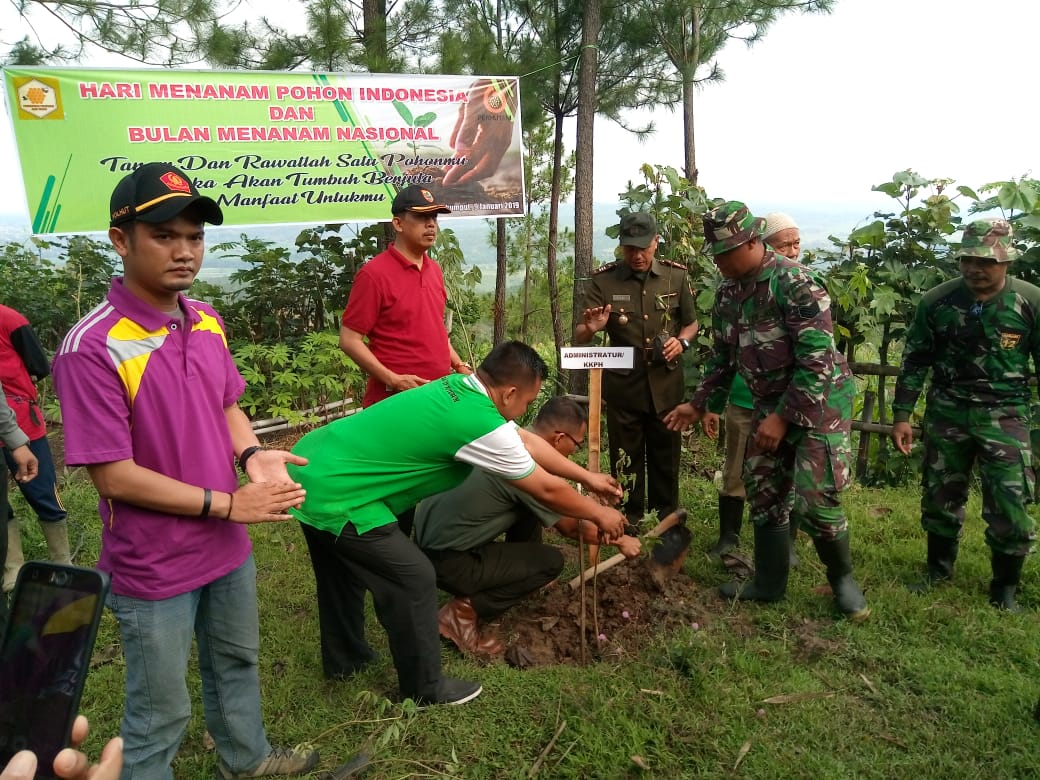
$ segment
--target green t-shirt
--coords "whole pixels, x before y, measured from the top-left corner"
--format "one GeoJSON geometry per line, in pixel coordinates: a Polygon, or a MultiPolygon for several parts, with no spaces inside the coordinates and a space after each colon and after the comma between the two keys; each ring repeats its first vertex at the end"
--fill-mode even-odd
{"type": "Polygon", "coordinates": [[[449,491],[426,498],[417,506],[415,520],[415,539],[420,548],[434,550],[470,550],[486,544],[511,528],[524,515],[534,515],[544,527],[552,527],[559,521],[560,515],[550,510],[523,491],[513,486],[509,480],[481,469],[474,469],[463,483],[449,491]]]}
{"type": "Polygon", "coordinates": [[[734,375],[728,398],[728,403],[745,409],[754,409],[754,402],[750,390],[746,382],[739,373],[734,375]]]}
{"type": "Polygon", "coordinates": [[[522,442],[515,423],[504,420],[476,375],[452,374],[411,390],[397,394],[353,415],[330,423],[304,436],[292,450],[310,461],[306,467],[289,466],[289,474],[308,491],[302,507],[289,510],[299,521],[338,535],[349,521],[360,534],[395,521],[395,516],[426,497],[456,487],[475,465],[514,480],[532,474],[536,465],[522,442]]]}

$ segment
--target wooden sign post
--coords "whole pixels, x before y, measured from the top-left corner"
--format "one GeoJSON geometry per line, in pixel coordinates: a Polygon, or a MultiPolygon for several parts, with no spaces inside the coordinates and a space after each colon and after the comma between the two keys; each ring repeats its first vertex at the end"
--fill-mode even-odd
{"type": "MultiPolygon", "coordinates": [[[[561,368],[573,370],[589,370],[589,416],[587,437],[588,451],[588,470],[598,473],[600,469],[601,446],[602,372],[604,368],[615,368],[632,369],[635,349],[631,347],[569,347],[561,348],[561,368]]],[[[598,558],[598,545],[589,545],[589,564],[593,565],[598,558]]]]}

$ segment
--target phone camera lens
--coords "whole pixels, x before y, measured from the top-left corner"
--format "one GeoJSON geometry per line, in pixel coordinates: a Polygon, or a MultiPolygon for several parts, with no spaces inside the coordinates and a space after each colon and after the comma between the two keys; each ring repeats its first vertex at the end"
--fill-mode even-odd
{"type": "Polygon", "coordinates": [[[55,572],[52,576],[52,582],[59,586],[63,586],[67,584],[68,578],[68,573],[61,571],[55,572]]]}

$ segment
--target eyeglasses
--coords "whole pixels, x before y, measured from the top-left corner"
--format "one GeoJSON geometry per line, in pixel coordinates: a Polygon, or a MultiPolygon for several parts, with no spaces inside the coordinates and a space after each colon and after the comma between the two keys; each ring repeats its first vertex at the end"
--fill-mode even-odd
{"type": "Polygon", "coordinates": [[[559,430],[555,432],[562,434],[572,441],[575,447],[575,450],[581,450],[583,446],[584,442],[578,440],[566,431],[561,431],[559,430]]]}

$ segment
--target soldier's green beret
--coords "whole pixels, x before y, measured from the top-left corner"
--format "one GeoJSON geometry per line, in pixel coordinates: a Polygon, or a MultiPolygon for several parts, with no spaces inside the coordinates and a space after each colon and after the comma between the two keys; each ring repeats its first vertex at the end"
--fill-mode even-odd
{"type": "Polygon", "coordinates": [[[714,208],[705,214],[703,219],[705,246],[711,255],[717,255],[731,250],[761,236],[765,223],[764,219],[755,217],[741,201],[729,201],[714,208]]]}
{"type": "Polygon", "coordinates": [[[965,227],[960,245],[955,254],[955,258],[969,257],[980,258],[991,258],[997,262],[1010,262],[1018,256],[1018,252],[1012,243],[1012,228],[1008,221],[1000,218],[975,220],[965,227]]]}

